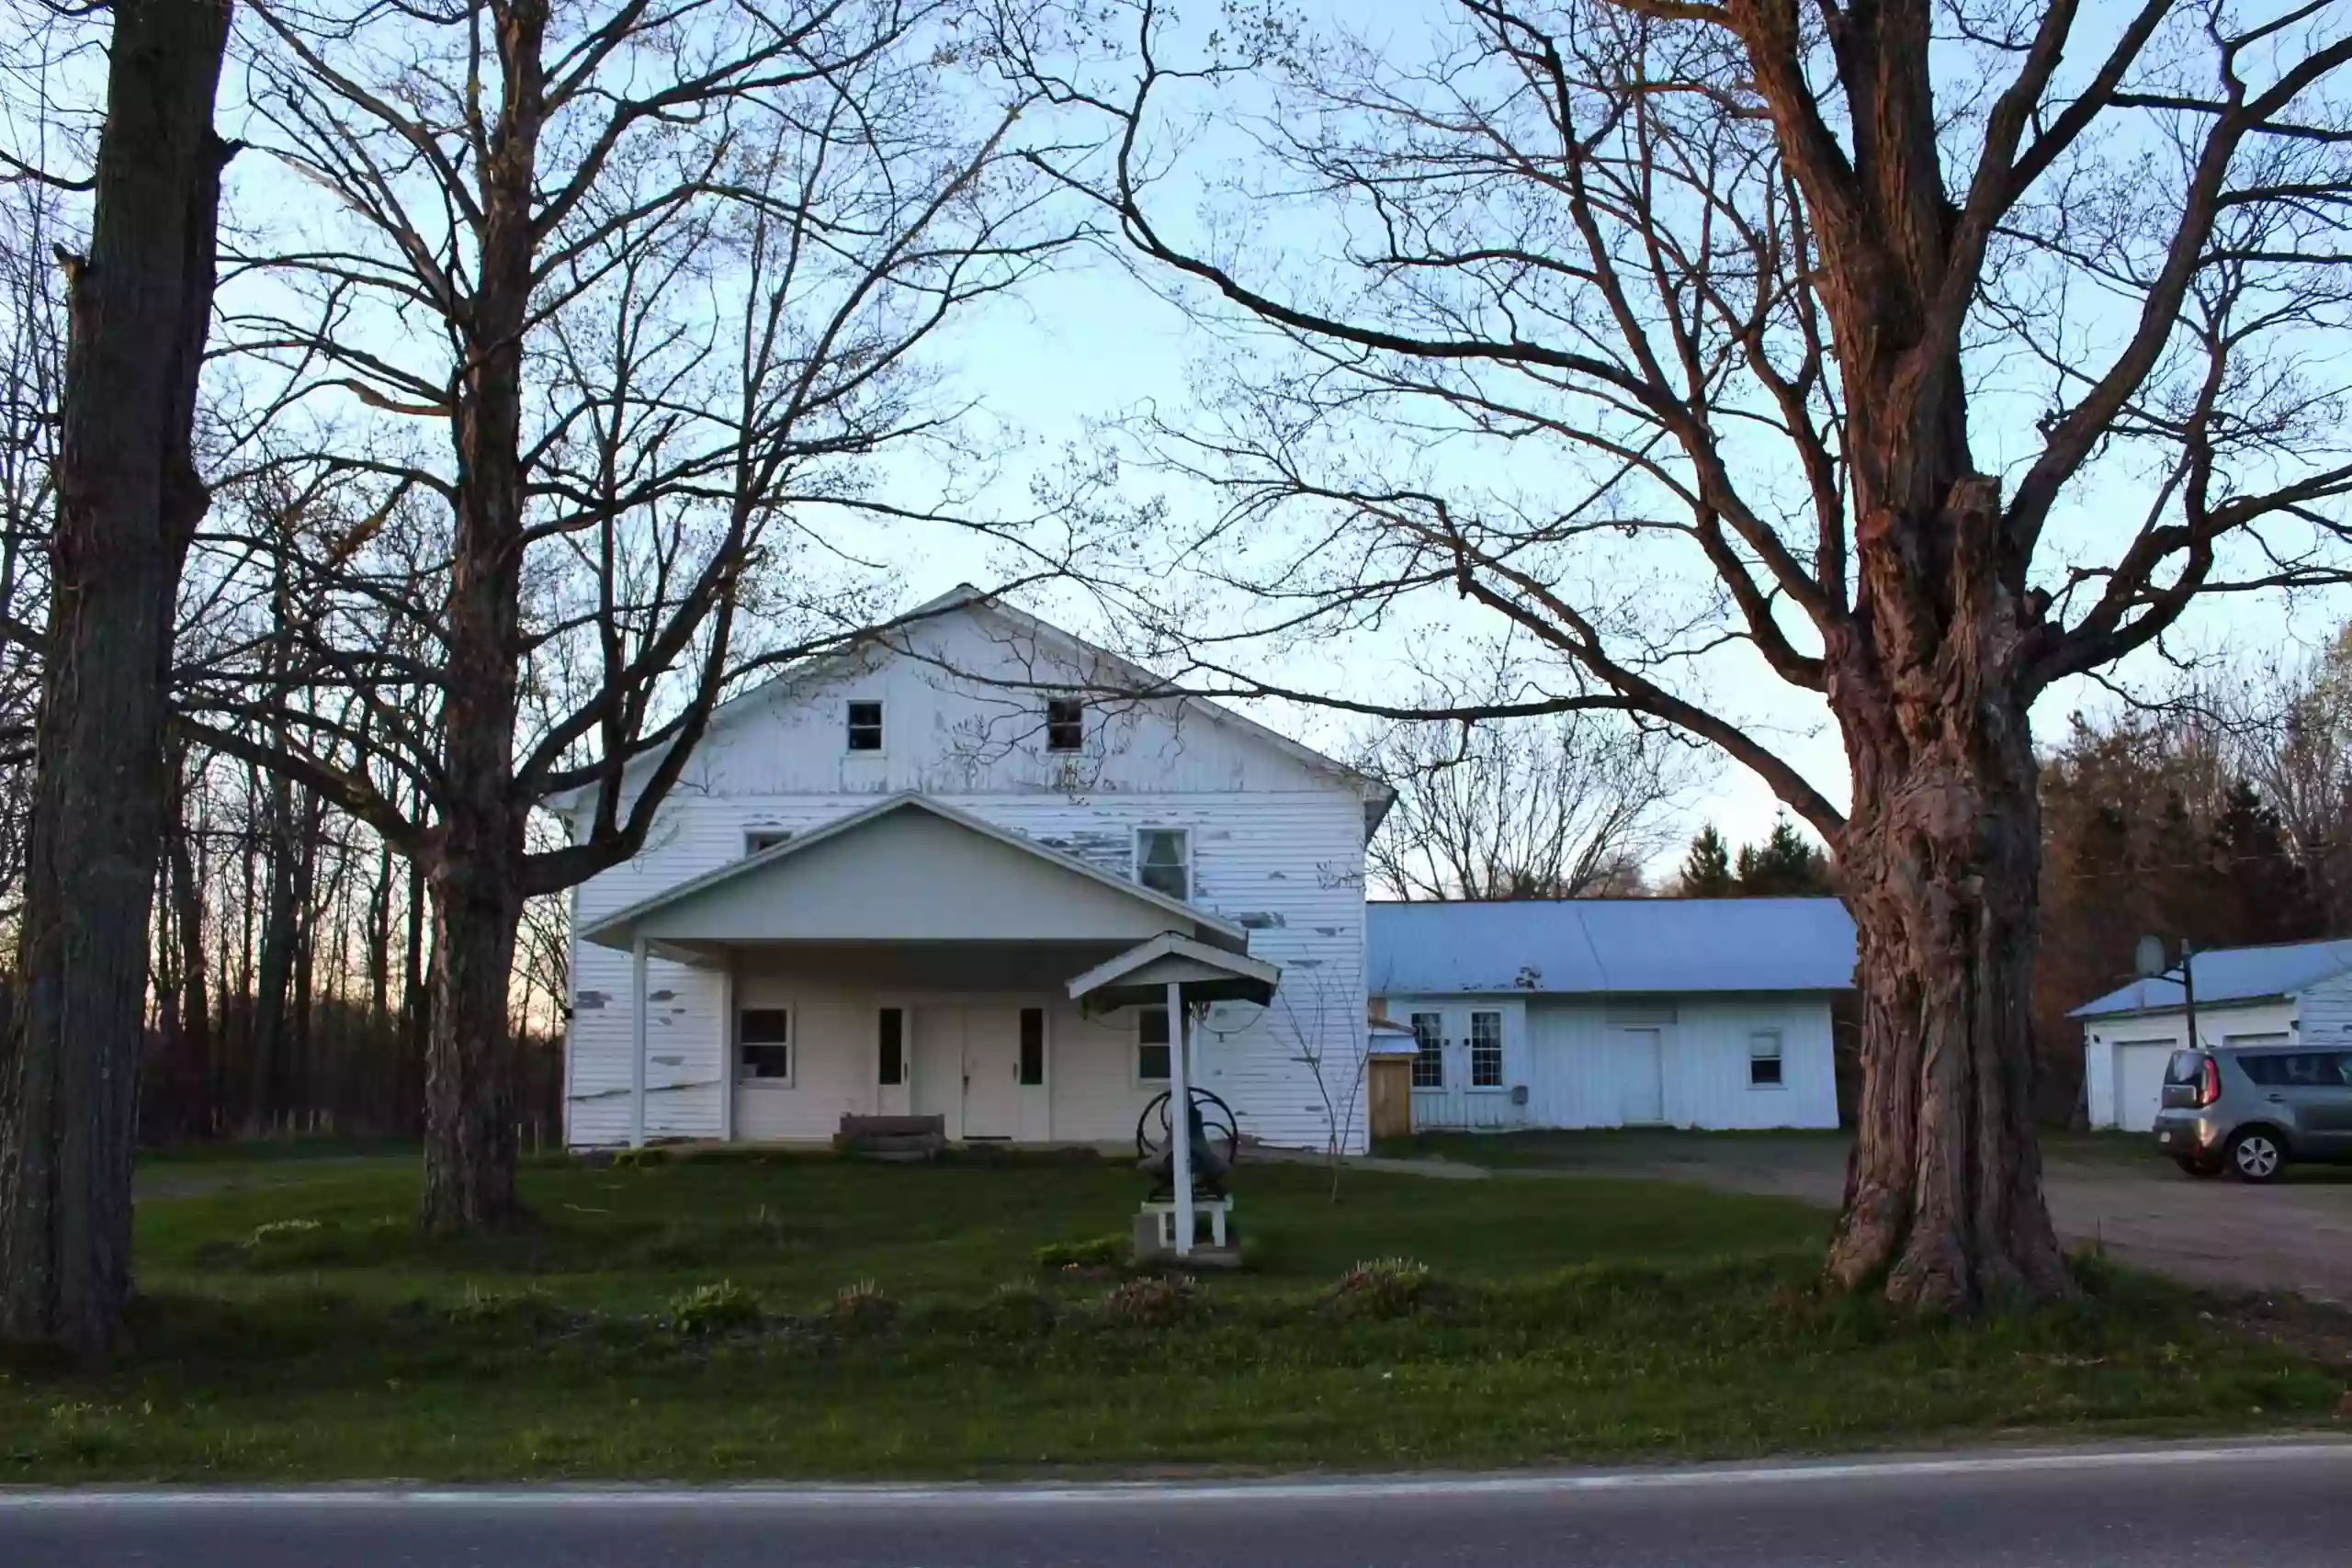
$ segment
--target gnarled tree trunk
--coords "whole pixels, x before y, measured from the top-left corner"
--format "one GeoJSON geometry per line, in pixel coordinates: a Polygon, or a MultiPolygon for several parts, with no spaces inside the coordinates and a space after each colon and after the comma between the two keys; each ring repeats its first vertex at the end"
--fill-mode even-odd
{"type": "Polygon", "coordinates": [[[508,991],[520,905],[512,893],[513,874],[481,874],[478,862],[441,862],[432,880],[435,929],[427,1055],[424,1226],[436,1231],[501,1231],[514,1228],[524,1218],[515,1190],[513,1051],[509,1036],[508,991]]]}
{"type": "Polygon", "coordinates": [[[69,329],[51,593],[19,964],[22,998],[0,1068],[0,1334],[64,1343],[87,1358],[104,1354],[115,1341],[130,1284],[131,1170],[149,961],[148,931],[168,786],[164,739],[169,648],[177,581],[192,533],[209,502],[190,454],[193,411],[213,290],[215,227],[223,148],[209,125],[228,19],[228,0],[117,0],[89,258],[69,264],[69,329]]]}
{"type": "Polygon", "coordinates": [[[1983,1301],[2063,1296],[2073,1288],[2041,1197],[2029,998],[2040,843],[2036,765],[2017,666],[2035,606],[2007,581],[1996,547],[1998,495],[1992,480],[1971,478],[1953,486],[1944,514],[1921,526],[1862,528],[1862,575],[1878,641],[1833,649],[1831,698],[1845,732],[1854,781],[1854,805],[1838,847],[1841,887],[1858,927],[1864,1087],[1844,1207],[1828,1261],[1830,1277],[1849,1288],[1883,1278],[1890,1300],[1933,1309],[1960,1309],[1983,1301]],[[1895,546],[1904,538],[1951,541],[1940,561],[1895,546]]]}

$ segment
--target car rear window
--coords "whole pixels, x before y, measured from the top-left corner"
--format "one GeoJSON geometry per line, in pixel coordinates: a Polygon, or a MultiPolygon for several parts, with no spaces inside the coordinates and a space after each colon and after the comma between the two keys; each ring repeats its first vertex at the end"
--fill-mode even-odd
{"type": "Polygon", "coordinates": [[[2185,1085],[2197,1083],[2206,1053],[2194,1050],[2180,1050],[2174,1053],[2169,1059],[2165,1080],[2167,1084],[2185,1085]]]}

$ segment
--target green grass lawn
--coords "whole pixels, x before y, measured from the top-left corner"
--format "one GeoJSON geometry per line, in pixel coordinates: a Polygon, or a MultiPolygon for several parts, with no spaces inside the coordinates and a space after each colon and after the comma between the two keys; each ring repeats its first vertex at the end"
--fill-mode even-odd
{"type": "MultiPolygon", "coordinates": [[[[414,1159],[338,1151],[306,1175],[299,1159],[202,1161],[208,1188],[141,1201],[135,1345],[113,1371],[93,1376],[19,1359],[0,1372],[0,1480],[614,1477],[675,1478],[943,1476],[1159,1467],[1513,1465],[1564,1460],[1848,1450],[1973,1434],[2262,1429],[2324,1418],[2343,1393],[2344,1372],[2242,1330],[2175,1289],[2093,1268],[2083,1303],[1962,1325],[1914,1321],[1812,1289],[1826,1216],[1779,1201],[1608,1179],[1449,1181],[1351,1172],[1336,1206],[1313,1167],[1245,1167],[1238,1188],[1251,1269],[1177,1293],[1037,1265],[1038,1247],[1122,1232],[1141,1190],[1134,1172],[1096,1165],[876,1167],[804,1157],[707,1159],[613,1170],[548,1161],[525,1174],[537,1230],[495,1244],[427,1244],[413,1231],[414,1159]],[[1430,1266],[1427,1288],[1335,1297],[1332,1287],[1357,1260],[1393,1255],[1430,1266]],[[674,1303],[722,1280],[734,1322],[691,1333],[674,1303]]],[[[151,1195],[180,1173],[147,1171],[151,1195]]]]}

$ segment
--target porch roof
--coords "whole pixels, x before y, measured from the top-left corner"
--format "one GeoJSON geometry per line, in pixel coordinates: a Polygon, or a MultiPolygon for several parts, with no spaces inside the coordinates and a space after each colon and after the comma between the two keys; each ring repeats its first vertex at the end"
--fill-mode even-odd
{"type": "Polygon", "coordinates": [[[628,951],[637,941],[689,956],[731,947],[794,943],[918,942],[1045,942],[1129,945],[1169,931],[1210,950],[1245,953],[1248,935],[1241,927],[922,794],[905,792],[689,880],[594,921],[581,934],[599,945],[628,951]]]}
{"type": "Polygon", "coordinates": [[[1174,932],[1161,932],[1069,980],[1069,994],[1089,1013],[1134,1005],[1148,1005],[1166,996],[1169,985],[1181,985],[1187,998],[1204,1001],[1250,1001],[1263,1006],[1271,1000],[1282,972],[1277,965],[1239,952],[1212,946],[1174,932]]]}

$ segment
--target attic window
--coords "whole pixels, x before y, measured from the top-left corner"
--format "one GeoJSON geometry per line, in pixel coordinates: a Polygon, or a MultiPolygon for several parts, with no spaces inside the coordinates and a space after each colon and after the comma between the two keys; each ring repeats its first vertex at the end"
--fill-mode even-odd
{"type": "Polygon", "coordinates": [[[1083,749],[1084,728],[1084,704],[1082,699],[1072,697],[1052,698],[1047,701],[1046,728],[1047,751],[1057,753],[1076,753],[1083,749]]]}
{"type": "Polygon", "coordinates": [[[745,835],[745,855],[757,854],[785,842],[793,836],[789,829],[762,829],[748,830],[745,835]]]}
{"type": "Polygon", "coordinates": [[[883,705],[878,701],[853,701],[847,704],[847,750],[853,752],[880,752],[883,749],[883,705]]]}

